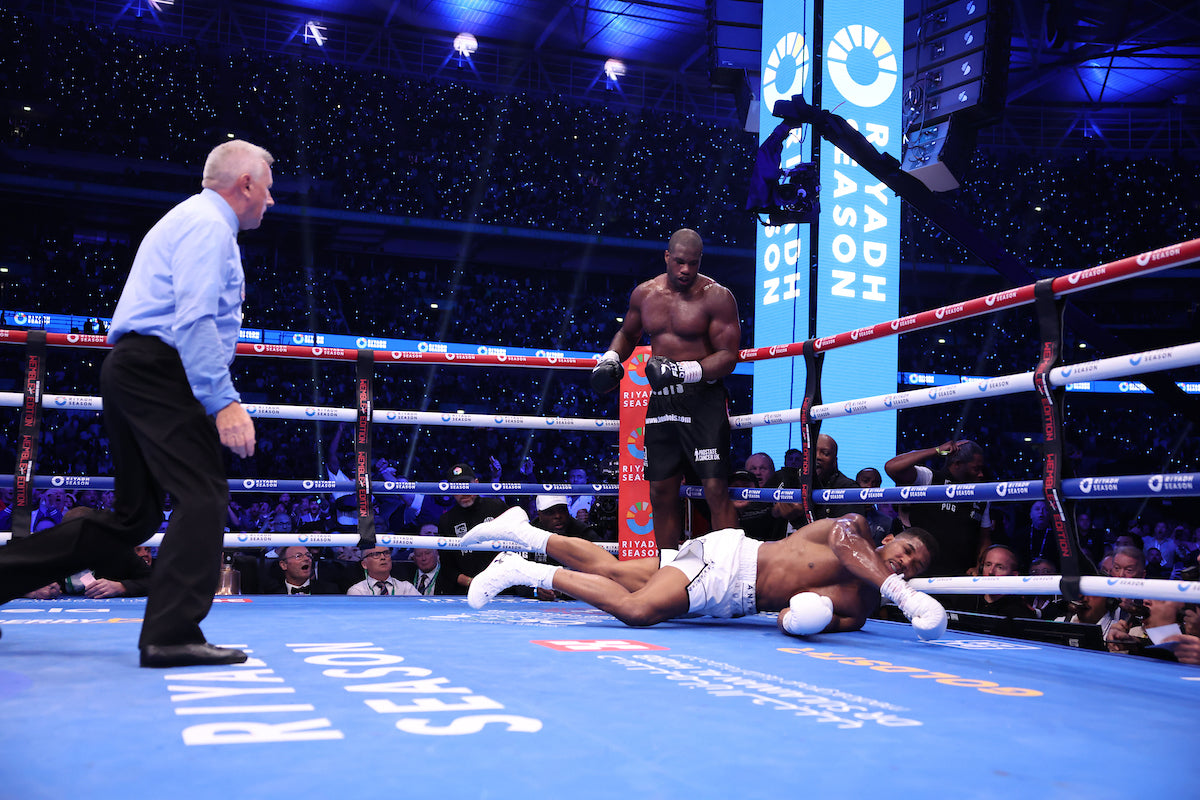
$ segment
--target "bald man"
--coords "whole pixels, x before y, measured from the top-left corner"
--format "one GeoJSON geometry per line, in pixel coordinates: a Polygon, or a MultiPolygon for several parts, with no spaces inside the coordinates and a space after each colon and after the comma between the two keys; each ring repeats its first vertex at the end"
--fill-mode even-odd
{"type": "MultiPolygon", "coordinates": [[[[837,442],[828,434],[820,434],[817,439],[814,461],[813,490],[834,489],[860,489],[858,483],[839,471],[837,458],[838,450],[837,442]]],[[[873,508],[868,504],[814,504],[814,519],[834,518],[851,513],[867,516],[873,508]]],[[[801,503],[779,503],[777,508],[794,530],[801,527],[807,522],[801,503]]],[[[776,488],[800,489],[799,470],[786,467],[778,471],[777,478],[774,482],[776,488]]]]}
{"type": "Polygon", "coordinates": [[[712,530],[735,527],[738,519],[728,489],[727,477],[731,472],[728,396],[722,381],[736,366],[741,333],[736,301],[728,289],[699,272],[704,242],[694,230],[683,228],[672,234],[664,255],[666,272],[635,287],[621,327],[592,373],[592,386],[599,394],[617,389],[624,373],[622,365],[646,333],[653,353],[645,371],[652,392],[648,403],[645,430],[645,477],[649,484],[656,542],[660,549],[676,550],[682,537],[683,521],[679,491],[686,468],[699,476],[710,511],[712,530]]]}

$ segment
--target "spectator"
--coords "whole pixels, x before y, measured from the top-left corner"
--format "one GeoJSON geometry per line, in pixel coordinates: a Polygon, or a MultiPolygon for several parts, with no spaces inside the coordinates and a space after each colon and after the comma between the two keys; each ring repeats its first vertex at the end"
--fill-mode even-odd
{"type": "MultiPolygon", "coordinates": [[[[971,574],[977,567],[978,558],[990,543],[981,532],[985,504],[977,502],[952,500],[947,502],[912,504],[908,511],[911,525],[929,531],[939,543],[941,554],[927,573],[932,576],[971,574]]],[[[914,450],[894,457],[885,464],[885,471],[899,485],[947,485],[981,481],[985,465],[983,450],[974,442],[966,439],[944,443],[936,447],[914,450]],[[947,457],[944,469],[932,470],[921,463],[940,455],[947,457]]]]}
{"type": "MultiPolygon", "coordinates": [[[[980,613],[1009,617],[1032,618],[1038,616],[1021,595],[986,593],[972,598],[966,609],[980,613]]],[[[1016,554],[1006,545],[995,544],[989,547],[981,557],[980,575],[985,577],[1019,576],[1019,564],[1016,554]]]]}
{"type": "MultiPolygon", "coordinates": [[[[412,551],[412,563],[399,565],[399,569],[392,571],[398,579],[413,584],[419,593],[426,596],[439,595],[451,595],[459,593],[449,574],[440,568],[440,550],[433,548],[414,547],[412,551]]],[[[419,535],[433,537],[438,535],[437,526],[428,522],[420,528],[419,535]]]]}
{"type": "MultiPolygon", "coordinates": [[[[1141,579],[1146,577],[1146,561],[1142,551],[1133,547],[1121,546],[1114,549],[1109,576],[1117,579],[1126,578],[1141,579]]],[[[1118,608],[1113,612],[1114,621],[1125,621],[1129,626],[1145,618],[1147,611],[1142,600],[1135,598],[1122,598],[1118,608]]]]}
{"type": "MultiPolygon", "coordinates": [[[[814,474],[813,489],[855,489],[860,488],[858,483],[841,472],[837,462],[838,446],[836,440],[826,434],[820,434],[817,439],[814,463],[814,474]]],[[[814,518],[835,518],[845,514],[856,513],[866,516],[870,506],[862,504],[814,504],[814,518]]]]}
{"type": "Polygon", "coordinates": [[[292,595],[301,594],[311,595],[318,594],[329,595],[341,593],[335,583],[317,578],[314,574],[314,557],[306,546],[287,546],[279,549],[279,556],[277,562],[281,575],[281,579],[268,584],[267,593],[292,595]]]}
{"type": "MultiPolygon", "coordinates": [[[[595,500],[594,495],[580,495],[572,497],[568,510],[571,516],[584,524],[588,524],[588,515],[595,500]]],[[[581,467],[574,467],[567,471],[567,483],[573,486],[586,485],[590,483],[586,470],[581,467]]]]}
{"type": "Polygon", "coordinates": [[[756,477],[759,487],[776,486],[773,482],[776,470],[773,460],[770,455],[764,452],[757,452],[748,457],[745,462],[744,469],[756,477]]]}
{"type": "MultiPolygon", "coordinates": [[[[761,541],[773,541],[781,539],[786,535],[787,525],[786,520],[773,515],[773,503],[741,499],[735,496],[732,501],[738,517],[738,527],[745,532],[748,537],[761,541]]],[[[756,476],[745,470],[737,470],[729,479],[730,489],[743,488],[759,488],[756,476]]]]}
{"type": "MultiPolygon", "coordinates": [[[[536,527],[554,534],[596,542],[600,540],[598,533],[569,514],[569,497],[560,495],[543,495],[536,495],[534,504],[536,516],[531,522],[536,527]]],[[[534,553],[531,558],[536,562],[559,564],[544,553],[534,553]]],[[[555,599],[555,592],[548,590],[537,590],[537,598],[548,600],[555,599]]]]}
{"type": "Polygon", "coordinates": [[[1083,595],[1078,602],[1069,603],[1066,612],[1057,621],[1081,624],[1094,624],[1100,627],[1102,635],[1107,636],[1109,630],[1113,623],[1113,619],[1110,612],[1111,606],[1108,598],[1083,595]]]}
{"type": "MultiPolygon", "coordinates": [[[[873,541],[877,547],[881,545],[883,538],[890,534],[894,535],[904,528],[898,523],[896,513],[892,504],[888,503],[867,505],[864,515],[871,531],[873,541]]],[[[878,488],[882,487],[882,478],[877,468],[867,467],[860,470],[855,477],[855,483],[861,488],[867,489],[878,488]]]]}
{"type": "Polygon", "coordinates": [[[1036,559],[1049,557],[1055,552],[1056,542],[1049,507],[1044,500],[1036,500],[1031,505],[1029,512],[1030,524],[1013,534],[1010,546],[1013,551],[1023,563],[1031,563],[1036,559]]]}
{"type": "MultiPolygon", "coordinates": [[[[444,513],[438,522],[438,535],[442,537],[460,537],[477,524],[494,518],[506,510],[506,506],[497,499],[467,493],[454,495],[455,506],[444,513]]],[[[440,554],[442,567],[451,576],[459,594],[465,594],[472,578],[488,566],[495,556],[495,552],[442,550],[440,554]]],[[[448,473],[445,481],[459,483],[479,483],[476,473],[468,464],[458,463],[448,473]]]]}
{"type": "Polygon", "coordinates": [[[361,564],[366,574],[365,578],[349,588],[345,594],[359,596],[420,596],[415,588],[410,582],[398,580],[391,575],[392,561],[391,549],[384,547],[374,547],[363,551],[361,564]]]}
{"type": "MultiPolygon", "coordinates": [[[[1035,612],[1039,618],[1050,620],[1058,619],[1066,613],[1067,605],[1064,599],[1058,595],[1037,595],[1026,598],[1026,602],[1035,612]]],[[[1059,571],[1053,562],[1044,558],[1038,558],[1032,563],[1030,569],[1030,576],[1043,576],[1056,575],[1059,571]]]]}

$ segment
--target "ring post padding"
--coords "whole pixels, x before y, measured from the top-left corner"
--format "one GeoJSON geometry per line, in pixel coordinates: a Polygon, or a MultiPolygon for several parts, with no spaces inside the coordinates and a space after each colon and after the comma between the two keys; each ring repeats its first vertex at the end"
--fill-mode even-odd
{"type": "Polygon", "coordinates": [[[373,392],[374,350],[359,350],[356,362],[356,397],[357,413],[355,427],[356,489],[359,543],[360,550],[376,547],[375,522],[371,505],[371,488],[370,484],[371,456],[370,438],[372,418],[373,392]]]}
{"type": "Polygon", "coordinates": [[[813,480],[815,473],[814,455],[815,447],[820,432],[821,420],[813,420],[811,412],[813,407],[821,403],[821,374],[823,365],[824,353],[818,353],[815,348],[815,339],[810,338],[803,343],[802,351],[806,366],[806,378],[805,393],[801,408],[802,454],[800,478],[800,486],[803,511],[808,524],[815,520],[815,510],[812,498],[813,480]]]}
{"type": "Polygon", "coordinates": [[[32,513],[34,506],[32,491],[35,465],[37,460],[42,414],[42,394],[44,386],[46,344],[47,338],[44,330],[32,330],[27,333],[26,348],[26,364],[18,440],[16,469],[14,473],[14,504],[11,521],[14,537],[24,538],[31,534],[32,513]]]}
{"type": "Polygon", "coordinates": [[[1035,284],[1035,308],[1041,340],[1039,361],[1034,372],[1034,387],[1038,395],[1044,440],[1043,455],[1043,497],[1050,508],[1062,578],[1061,593],[1070,603],[1080,599],[1079,582],[1079,549],[1073,525],[1064,507],[1062,495],[1062,461],[1063,457],[1061,411],[1065,390],[1050,383],[1050,373],[1060,363],[1062,344],[1062,303],[1054,297],[1053,279],[1044,279],[1035,284]]]}

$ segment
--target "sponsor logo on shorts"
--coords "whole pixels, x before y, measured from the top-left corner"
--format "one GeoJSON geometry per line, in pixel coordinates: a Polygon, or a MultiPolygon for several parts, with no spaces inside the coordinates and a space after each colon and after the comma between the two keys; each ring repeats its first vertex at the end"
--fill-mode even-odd
{"type": "Polygon", "coordinates": [[[693,460],[697,462],[706,461],[720,461],[720,454],[717,448],[709,448],[701,449],[697,448],[694,452],[693,460]]]}

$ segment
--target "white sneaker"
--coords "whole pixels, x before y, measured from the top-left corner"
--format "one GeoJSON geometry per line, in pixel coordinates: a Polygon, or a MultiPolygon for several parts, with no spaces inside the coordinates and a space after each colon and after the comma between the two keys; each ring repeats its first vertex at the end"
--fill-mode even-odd
{"type": "Polygon", "coordinates": [[[461,538],[461,545],[468,545],[496,541],[506,541],[518,545],[524,544],[510,532],[521,524],[529,524],[529,519],[525,511],[519,505],[507,510],[496,517],[478,524],[465,533],[461,538]]]}
{"type": "Polygon", "coordinates": [[[495,557],[487,568],[473,578],[468,588],[468,603],[472,608],[480,609],[490,602],[505,589],[517,585],[536,586],[538,578],[525,568],[534,565],[524,559],[521,554],[513,552],[501,552],[495,557]]]}

